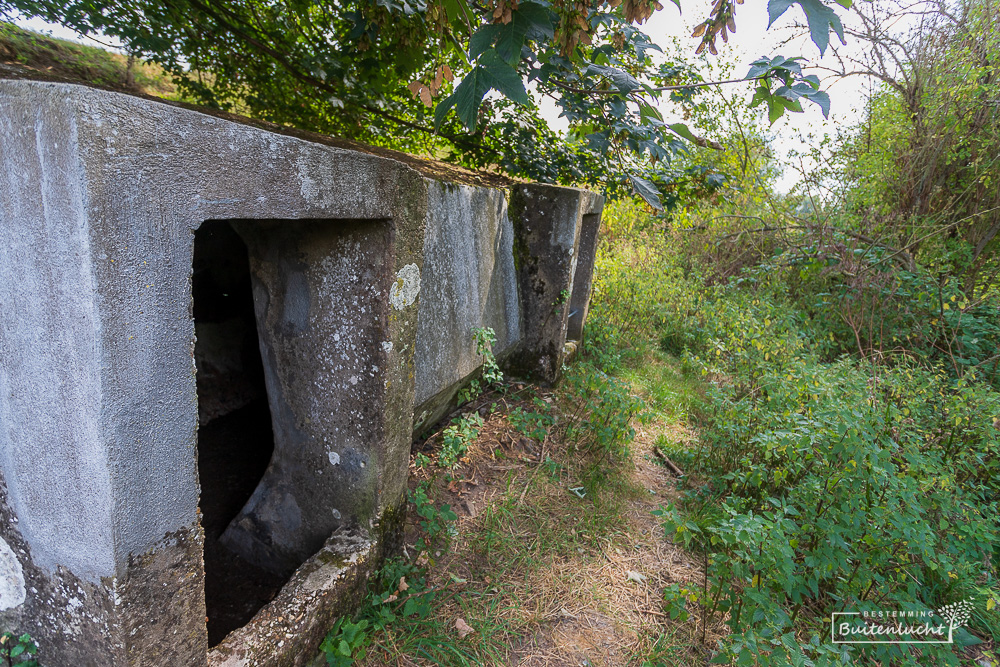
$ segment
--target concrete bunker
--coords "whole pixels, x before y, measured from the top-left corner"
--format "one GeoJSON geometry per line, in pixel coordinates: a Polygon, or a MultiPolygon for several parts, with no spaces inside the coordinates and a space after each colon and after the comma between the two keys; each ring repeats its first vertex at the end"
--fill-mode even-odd
{"type": "Polygon", "coordinates": [[[362,597],[366,579],[396,547],[402,523],[413,424],[448,410],[454,394],[481,363],[471,343],[471,329],[488,326],[499,334],[495,352],[509,368],[551,381],[563,366],[569,304],[586,261],[581,228],[599,216],[604,199],[594,193],[549,185],[494,183],[426,161],[367,154],[318,135],[294,136],[141,98],[61,83],[0,80],[0,238],[0,268],[18,280],[0,281],[0,300],[11,310],[0,345],[0,565],[16,573],[13,590],[0,594],[0,622],[39,639],[45,665],[302,667],[335,621],[362,597]],[[223,624],[212,595],[220,580],[214,547],[235,555],[274,585],[258,598],[240,596],[244,609],[223,624]],[[240,447],[218,449],[204,438],[228,422],[240,447]],[[231,488],[203,468],[214,456],[217,469],[236,478],[231,488]],[[215,492],[224,511],[208,506],[215,492]]]}
{"type": "Polygon", "coordinates": [[[367,483],[372,444],[382,438],[375,410],[384,387],[387,327],[386,252],[391,246],[387,221],[267,220],[208,220],[195,231],[192,286],[199,421],[198,445],[202,524],[205,535],[205,588],[209,646],[214,646],[271,601],[292,573],[320,548],[334,531],[357,526],[373,513],[372,485],[367,483]]]}

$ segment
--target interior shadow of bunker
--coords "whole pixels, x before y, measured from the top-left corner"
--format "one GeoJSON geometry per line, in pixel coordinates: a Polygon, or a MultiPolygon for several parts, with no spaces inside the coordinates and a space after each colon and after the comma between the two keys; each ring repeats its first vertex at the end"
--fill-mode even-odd
{"type": "Polygon", "coordinates": [[[365,525],[375,511],[375,485],[372,447],[385,439],[380,416],[384,406],[387,353],[381,342],[387,340],[389,275],[386,270],[391,228],[388,221],[243,221],[206,221],[195,234],[193,282],[199,403],[199,461],[205,550],[206,598],[210,647],[248,620],[277,593],[289,576],[335,532],[365,525]]]}

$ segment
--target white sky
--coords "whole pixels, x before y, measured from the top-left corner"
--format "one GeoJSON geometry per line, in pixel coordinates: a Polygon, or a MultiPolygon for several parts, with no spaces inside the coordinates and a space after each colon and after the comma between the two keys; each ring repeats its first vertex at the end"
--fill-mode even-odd
{"type": "MultiPolygon", "coordinates": [[[[769,30],[767,30],[767,0],[746,0],[745,4],[737,6],[735,18],[737,29],[726,44],[717,39],[718,56],[706,56],[710,62],[731,62],[734,66],[730,74],[715,78],[741,78],[746,75],[752,62],[764,56],[804,56],[808,62],[820,61],[819,49],[805,36],[785,44],[781,42],[790,39],[792,32],[789,27],[796,20],[805,21],[801,9],[795,5],[769,30]]],[[[797,148],[805,152],[800,136],[810,144],[819,142],[825,133],[834,134],[836,126],[848,127],[861,121],[868,82],[859,77],[836,80],[824,78],[823,72],[813,72],[821,77],[823,90],[827,90],[831,98],[830,119],[824,119],[820,107],[810,102],[803,102],[804,113],[787,113],[771,127],[773,147],[779,162],[787,162],[787,152],[797,148]]],[[[692,56],[700,40],[689,37],[695,26],[706,18],[714,2],[710,0],[682,0],[683,13],[679,13],[674,5],[666,0],[660,0],[665,9],[655,13],[642,28],[654,42],[665,45],[677,37],[685,54],[692,56]]],[[[777,185],[778,190],[787,192],[799,178],[795,169],[786,168],[777,185]]],[[[747,84],[737,84],[725,87],[730,97],[748,89],[747,84]]],[[[834,6],[845,24],[849,22],[848,11],[834,6]]],[[[849,42],[842,50],[849,53],[857,47],[849,42]]],[[[767,126],[766,108],[763,104],[759,109],[767,126]]],[[[829,48],[823,62],[832,65],[829,48]]],[[[839,39],[831,33],[831,43],[839,43],[839,39]]],[[[746,92],[748,102],[751,93],[746,92]]]]}
{"type": "MultiPolygon", "coordinates": [[[[793,6],[771,30],[767,30],[766,0],[748,0],[736,10],[737,31],[726,45],[718,40],[719,56],[706,56],[713,63],[729,62],[735,66],[728,75],[715,73],[714,77],[739,78],[745,75],[753,61],[765,55],[803,56],[810,62],[819,61],[819,50],[805,37],[786,44],[780,44],[791,35],[788,27],[793,19],[803,20],[800,8],[793,6]]],[[[808,143],[818,142],[825,133],[834,133],[836,126],[850,126],[861,120],[868,83],[859,77],[839,80],[824,79],[822,88],[829,92],[832,101],[829,121],[824,119],[818,106],[807,102],[803,103],[804,113],[798,114],[786,113],[771,129],[774,147],[778,161],[787,162],[788,151],[804,147],[799,137],[804,137],[808,143]]],[[[713,0],[682,0],[683,14],[668,0],[660,0],[665,9],[655,13],[642,29],[667,52],[674,38],[678,39],[685,56],[692,58],[699,40],[690,37],[692,29],[708,15],[713,0]]],[[[15,21],[20,26],[62,38],[93,44],[95,40],[82,38],[71,30],[36,19],[15,21]]],[[[566,122],[558,118],[558,109],[551,100],[545,99],[541,101],[543,115],[556,130],[566,128],[566,122]]],[[[777,185],[779,190],[788,191],[799,178],[795,169],[786,168],[777,185]]],[[[731,96],[748,89],[745,85],[727,86],[727,91],[731,96]]],[[[103,46],[119,46],[114,39],[101,36],[99,44],[103,46]]],[[[838,7],[837,11],[847,23],[849,12],[838,7]]],[[[854,45],[848,43],[844,50],[849,53],[854,45]]],[[[831,43],[838,38],[831,34],[831,43]]],[[[714,78],[708,72],[705,78],[714,78]]]]}

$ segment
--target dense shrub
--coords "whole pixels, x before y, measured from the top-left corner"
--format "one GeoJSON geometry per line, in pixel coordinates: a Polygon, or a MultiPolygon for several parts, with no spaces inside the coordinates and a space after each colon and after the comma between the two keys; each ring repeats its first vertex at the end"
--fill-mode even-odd
{"type": "Polygon", "coordinates": [[[642,349],[652,343],[684,360],[684,368],[707,379],[706,398],[697,417],[699,444],[683,456],[690,480],[681,502],[662,511],[668,534],[698,554],[708,573],[701,590],[667,589],[667,609],[675,619],[686,603],[697,599],[702,615],[725,618],[731,633],[716,649],[718,661],[760,665],[959,664],[955,645],[835,645],[829,641],[831,612],[888,609],[933,610],[972,596],[975,609],[970,627],[956,632],[959,647],[998,636],[996,564],[1000,546],[1000,394],[994,385],[1000,326],[996,303],[987,298],[971,303],[956,280],[933,277],[918,266],[908,270],[870,249],[858,254],[836,237],[823,247],[798,244],[725,280],[698,275],[672,248],[664,231],[632,222],[629,232],[602,246],[593,312],[600,324],[590,354],[630,359],[620,348],[642,349]]]}

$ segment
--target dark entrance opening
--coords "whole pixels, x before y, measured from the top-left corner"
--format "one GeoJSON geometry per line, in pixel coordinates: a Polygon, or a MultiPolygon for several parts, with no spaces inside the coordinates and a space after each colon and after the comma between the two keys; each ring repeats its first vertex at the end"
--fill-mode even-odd
{"type": "Polygon", "coordinates": [[[197,340],[195,348],[199,418],[198,453],[202,522],[205,537],[204,554],[208,641],[210,647],[220,643],[229,632],[246,624],[280,589],[286,579],[251,564],[222,545],[218,539],[255,490],[271,460],[274,442],[255,316],[247,247],[227,221],[206,221],[195,233],[192,286],[194,319],[197,340]]]}

